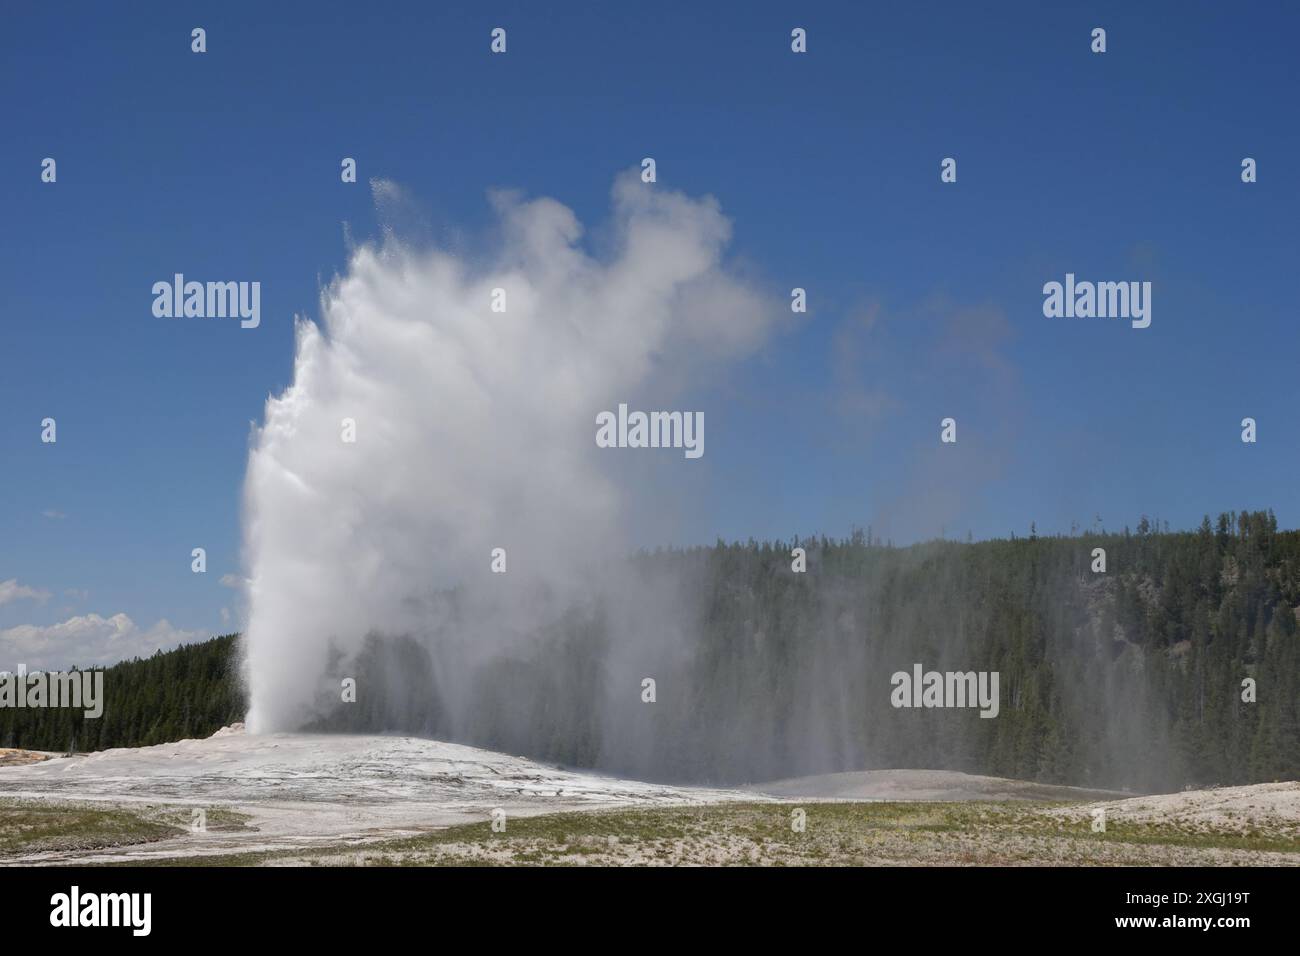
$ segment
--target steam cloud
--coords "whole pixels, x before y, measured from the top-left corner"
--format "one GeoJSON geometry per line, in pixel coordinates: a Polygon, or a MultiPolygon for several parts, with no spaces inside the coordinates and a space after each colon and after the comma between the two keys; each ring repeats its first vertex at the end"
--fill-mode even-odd
{"type": "MultiPolygon", "coordinates": [[[[612,193],[612,252],[596,258],[581,247],[582,227],[569,209],[554,200],[492,194],[501,227],[495,250],[472,264],[443,249],[414,249],[393,238],[354,249],[346,272],[323,290],[320,324],[298,318],[294,383],[266,404],[264,424],[254,432],[245,486],[245,561],[249,577],[245,660],[253,732],[293,730],[338,712],[340,678],[365,671],[357,705],[377,722],[527,750],[538,696],[583,695],[571,709],[603,722],[600,747],[634,747],[637,731],[606,704],[612,697],[637,702],[642,663],[663,663],[684,631],[673,581],[630,571],[629,502],[639,489],[623,456],[670,455],[685,468],[680,452],[614,452],[595,448],[595,415],[637,395],[663,408],[717,366],[755,351],[777,321],[780,300],[758,291],[722,265],[731,227],[713,198],[693,199],[641,181],[633,171],[617,178],[612,193]],[[586,638],[594,651],[547,668],[546,648],[586,638]],[[512,699],[506,688],[514,664],[527,670],[531,704],[512,699]],[[490,573],[490,552],[498,546],[507,550],[508,573],[490,573]],[[506,312],[489,308],[495,288],[506,290],[506,312]],[[355,444],[342,441],[342,420],[355,420],[355,444]],[[588,673],[574,673],[574,659],[588,662],[588,673]]],[[[390,202],[394,188],[377,182],[376,199],[390,202]]]]}

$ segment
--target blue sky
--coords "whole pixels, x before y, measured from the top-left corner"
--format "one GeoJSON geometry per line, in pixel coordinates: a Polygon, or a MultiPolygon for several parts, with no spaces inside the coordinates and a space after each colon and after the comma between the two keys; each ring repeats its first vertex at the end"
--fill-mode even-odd
{"type": "Polygon", "coordinates": [[[1069,530],[1072,521],[1118,528],[1147,513],[1184,528],[1219,510],[1272,507],[1285,527],[1300,525],[1295,284],[1300,206],[1290,161],[1298,154],[1296,8],[1288,3],[718,4],[137,4],[24,5],[9,11],[0,44],[0,204],[8,238],[0,264],[0,580],[18,583],[0,603],[0,631],[120,614],[117,649],[220,631],[237,594],[218,579],[239,572],[239,497],[251,424],[292,375],[292,316],[317,316],[320,285],[346,265],[345,225],[360,239],[381,230],[366,180],[383,176],[410,191],[430,237],[475,236],[492,225],[485,190],[504,186],[561,200],[591,228],[605,219],[613,176],[653,155],[664,187],[716,196],[734,225],[734,263],[779,298],[807,287],[810,312],[695,398],[710,420],[707,459],[688,525],[672,530],[675,543],[827,532],[871,524],[902,541],[938,534],[983,537],[1069,530]],[[150,286],[174,274],[262,282],[262,327],[154,318],[150,286]],[[1069,271],[1081,279],[1153,282],[1153,326],[1135,331],[1126,321],[1045,319],[1041,287],[1069,271]],[[938,421],[957,417],[960,457],[938,458],[938,421]],[[357,158],[361,183],[340,183],[341,157],[357,158]],[[508,54],[489,54],[489,31],[507,28],[508,54]],[[790,53],[792,27],[807,28],[809,53],[790,53]],[[1259,421],[1258,444],[1240,442],[1242,417],[1259,421]],[[939,182],[940,159],[957,158],[957,183],[939,182]],[[207,549],[208,574],[190,573],[190,550],[207,549]],[[44,417],[58,419],[58,444],[39,442],[44,417]],[[1108,52],[1089,52],[1092,27],[1107,28],[1108,52]],[[192,27],[207,29],[208,53],[190,53],[192,27]],[[1244,156],[1258,160],[1259,182],[1240,182],[1244,156]],[[40,161],[57,159],[58,183],[40,182],[40,161]]]}

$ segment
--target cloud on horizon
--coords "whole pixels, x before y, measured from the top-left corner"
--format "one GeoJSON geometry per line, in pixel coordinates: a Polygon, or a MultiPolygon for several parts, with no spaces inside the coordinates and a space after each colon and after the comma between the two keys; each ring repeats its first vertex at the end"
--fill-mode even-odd
{"type": "Polygon", "coordinates": [[[206,632],[178,629],[163,618],[148,629],[141,629],[125,612],[106,617],[92,613],[47,626],[21,625],[0,631],[0,670],[12,670],[22,663],[30,670],[50,670],[115,664],[136,657],[147,657],[159,650],[168,650],[180,644],[204,639],[209,636],[206,632]]]}

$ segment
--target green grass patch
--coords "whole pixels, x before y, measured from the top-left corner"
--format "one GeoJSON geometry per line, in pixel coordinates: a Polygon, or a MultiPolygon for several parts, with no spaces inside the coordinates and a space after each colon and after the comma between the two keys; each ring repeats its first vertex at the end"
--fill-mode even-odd
{"type": "MultiPolygon", "coordinates": [[[[129,807],[95,803],[13,799],[0,799],[0,858],[46,852],[99,850],[148,843],[181,835],[189,829],[192,811],[187,807],[145,805],[129,807]]],[[[230,830],[243,828],[249,816],[226,808],[206,808],[208,830],[230,830]]]]}
{"type": "Polygon", "coordinates": [[[157,861],[161,865],[254,865],[267,864],[399,866],[594,865],[867,865],[885,863],[971,864],[1070,863],[1081,865],[1157,862],[1217,851],[1246,851],[1300,854],[1300,835],[1252,830],[1212,830],[1192,824],[1109,822],[1105,833],[1092,833],[1090,820],[1059,817],[1043,812],[1065,803],[820,803],[791,801],[558,813],[532,817],[509,817],[503,833],[492,832],[490,821],[457,825],[411,837],[301,850],[281,850],[157,861]],[[792,829],[794,810],[805,813],[803,832],[792,829]]]}

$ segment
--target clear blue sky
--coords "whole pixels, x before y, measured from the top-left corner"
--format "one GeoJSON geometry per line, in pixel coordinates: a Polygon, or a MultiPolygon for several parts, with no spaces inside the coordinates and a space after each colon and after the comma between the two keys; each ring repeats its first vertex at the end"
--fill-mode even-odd
{"type": "Polygon", "coordinates": [[[0,203],[6,235],[0,273],[0,578],[49,595],[0,601],[0,628],[53,625],[77,615],[126,613],[141,631],[163,618],[180,631],[217,632],[236,595],[218,579],[239,570],[239,502],[250,424],[291,375],[293,313],[317,316],[319,287],[346,264],[345,224],[362,239],[379,229],[365,180],[391,178],[418,197],[434,235],[488,226],[487,188],[505,186],[560,199],[592,226],[606,215],[612,177],[652,155],[664,186],[716,197],[734,222],[733,254],[778,297],[806,286],[811,312],[709,395],[708,484],[691,527],[693,541],[846,531],[872,522],[900,538],[1066,531],[1099,515],[1114,529],[1149,514],[1183,528],[1218,510],[1272,507],[1285,527],[1300,526],[1296,279],[1300,253],[1297,9],[1293,3],[517,4],[220,3],[12,5],[0,33],[0,203]],[[198,278],[259,279],[263,326],[153,318],[150,285],[179,271],[198,278]],[[1044,318],[1041,285],[1069,271],[1084,279],[1153,281],[1153,324],[1044,318]],[[960,468],[933,463],[940,417],[959,419],[960,468]],[[360,184],[340,183],[341,157],[358,158],[360,184]],[[509,53],[489,55],[489,30],[507,28],[509,53]],[[793,26],[808,29],[809,54],[789,52],[793,26]],[[43,417],[58,419],[58,445],[39,443],[43,417]],[[189,572],[194,546],[207,547],[209,574],[189,572]],[[957,158],[958,183],[939,183],[939,161],[957,158]],[[1089,52],[1092,27],[1108,29],[1108,53],[1089,52]],[[1259,443],[1240,442],[1242,417],[1258,419],[1259,443]],[[1240,182],[1244,156],[1259,161],[1259,183],[1240,182]],[[192,27],[207,29],[208,53],[190,53],[192,27]],[[58,183],[40,183],[40,161],[57,158],[58,183]]]}

